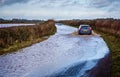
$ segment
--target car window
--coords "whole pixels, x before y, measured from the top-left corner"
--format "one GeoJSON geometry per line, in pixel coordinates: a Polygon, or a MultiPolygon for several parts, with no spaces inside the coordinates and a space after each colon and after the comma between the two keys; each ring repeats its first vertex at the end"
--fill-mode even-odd
{"type": "Polygon", "coordinates": [[[85,29],[89,29],[91,27],[87,26],[83,26],[80,28],[85,29]]]}

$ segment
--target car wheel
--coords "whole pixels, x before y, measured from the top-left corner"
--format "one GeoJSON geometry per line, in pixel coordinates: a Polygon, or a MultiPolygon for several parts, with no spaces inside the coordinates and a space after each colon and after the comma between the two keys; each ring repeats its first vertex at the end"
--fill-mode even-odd
{"type": "Polygon", "coordinates": [[[88,34],[91,35],[93,33],[91,32],[88,34]]]}

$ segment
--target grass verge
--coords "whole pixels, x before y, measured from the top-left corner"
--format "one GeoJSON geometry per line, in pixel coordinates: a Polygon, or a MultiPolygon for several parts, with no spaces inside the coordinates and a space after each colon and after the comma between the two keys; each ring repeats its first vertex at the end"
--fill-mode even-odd
{"type": "Polygon", "coordinates": [[[28,41],[24,41],[20,43],[14,43],[14,44],[9,46],[5,48],[1,48],[0,51],[0,55],[11,53],[15,52],[20,49],[26,47],[30,46],[36,43],[38,43],[47,39],[48,38],[41,37],[39,38],[38,38],[34,40],[28,41]]]}
{"type": "Polygon", "coordinates": [[[120,39],[115,37],[116,36],[110,35],[110,34],[99,31],[94,31],[101,34],[103,38],[106,42],[111,52],[112,58],[112,66],[111,73],[112,77],[120,77],[120,39]]]}

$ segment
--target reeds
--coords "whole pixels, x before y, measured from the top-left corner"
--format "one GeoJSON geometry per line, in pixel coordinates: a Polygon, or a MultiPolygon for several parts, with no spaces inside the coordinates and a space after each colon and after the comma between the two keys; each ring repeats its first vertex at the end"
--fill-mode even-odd
{"type": "Polygon", "coordinates": [[[113,20],[109,19],[111,20],[96,20],[95,22],[95,26],[94,24],[95,29],[99,30],[103,32],[108,33],[115,36],[119,38],[120,36],[120,21],[118,20],[113,20]]]}
{"type": "Polygon", "coordinates": [[[56,30],[55,23],[53,20],[48,20],[50,21],[47,21],[43,23],[30,26],[22,26],[12,27],[4,28],[0,28],[0,48],[5,48],[16,43],[20,43],[24,41],[29,41],[34,40],[43,36],[45,36],[49,35],[54,34],[56,30]]]}
{"type": "Polygon", "coordinates": [[[60,21],[60,23],[64,23],[64,24],[73,26],[77,27],[81,24],[88,24],[95,28],[96,29],[106,33],[108,33],[117,37],[120,38],[120,20],[112,19],[98,19],[94,20],[68,20],[60,21]]]}

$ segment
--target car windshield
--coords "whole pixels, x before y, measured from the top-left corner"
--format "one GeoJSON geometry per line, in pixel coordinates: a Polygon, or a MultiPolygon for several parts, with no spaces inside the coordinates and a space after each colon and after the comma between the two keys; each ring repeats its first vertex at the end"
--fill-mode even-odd
{"type": "Polygon", "coordinates": [[[91,27],[87,26],[83,26],[80,28],[85,29],[89,29],[91,27]]]}

